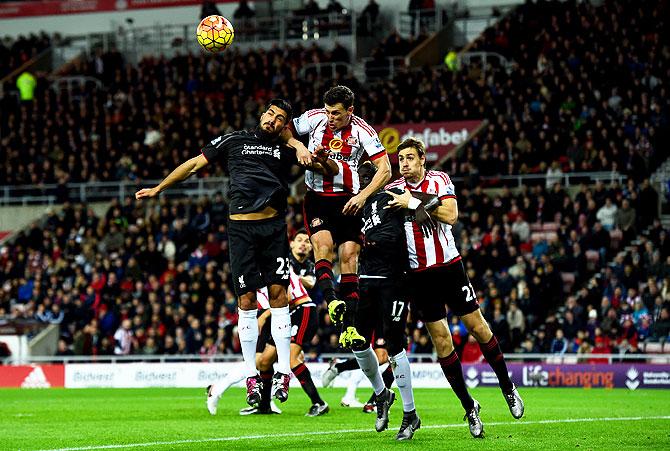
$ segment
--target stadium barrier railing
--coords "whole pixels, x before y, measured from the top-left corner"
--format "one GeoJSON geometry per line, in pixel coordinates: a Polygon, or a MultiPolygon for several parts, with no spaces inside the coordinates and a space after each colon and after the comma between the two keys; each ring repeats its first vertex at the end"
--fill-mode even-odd
{"type": "MultiPolygon", "coordinates": [[[[108,201],[112,199],[123,199],[134,194],[138,189],[157,185],[161,180],[139,180],[133,181],[128,180],[124,181],[75,183],[68,183],[64,185],[52,184],[4,186],[0,187],[0,206],[15,205],[28,205],[61,203],[65,200],[80,202],[108,201]]],[[[229,179],[225,177],[205,177],[207,178],[188,179],[173,187],[169,191],[162,194],[171,197],[178,197],[191,196],[200,197],[220,192],[227,197],[229,179]]]]}
{"type": "MultiPolygon", "coordinates": [[[[66,364],[71,363],[108,363],[117,364],[139,362],[158,363],[193,362],[206,362],[210,363],[223,362],[237,362],[242,360],[241,354],[227,354],[205,355],[194,354],[174,355],[101,355],[49,356],[7,357],[2,360],[3,365],[20,365],[50,363],[66,364]]],[[[552,364],[567,364],[596,363],[615,363],[638,362],[661,364],[670,364],[670,353],[658,353],[628,354],[624,353],[604,354],[597,353],[583,354],[565,354],[561,355],[542,353],[511,353],[504,356],[510,362],[538,362],[552,364]]],[[[328,362],[333,359],[348,359],[351,355],[347,353],[325,353],[310,361],[321,362],[328,362]]],[[[411,361],[420,362],[437,362],[436,354],[421,353],[419,354],[407,354],[411,361]]],[[[480,363],[478,362],[464,362],[464,364],[480,363]]],[[[670,342],[667,347],[670,351],[670,342]]]]}
{"type": "MultiPolygon", "coordinates": [[[[157,185],[161,180],[125,180],[123,181],[75,183],[68,183],[64,185],[52,184],[28,185],[6,185],[0,187],[0,206],[15,205],[32,205],[61,203],[65,200],[76,202],[108,201],[114,198],[121,199],[133,195],[139,188],[157,185]]],[[[597,181],[625,183],[626,176],[617,172],[576,172],[557,175],[533,174],[494,176],[482,176],[477,179],[484,187],[498,187],[502,186],[517,187],[527,184],[533,185],[545,184],[549,178],[553,183],[559,182],[566,187],[577,186],[582,183],[592,184],[597,181]]],[[[211,195],[220,191],[227,198],[228,177],[205,177],[207,178],[189,179],[173,187],[162,195],[174,197],[211,195]]],[[[467,181],[466,177],[454,176],[450,178],[458,184],[467,181]]],[[[301,184],[303,179],[298,179],[294,184],[301,184]]],[[[298,193],[300,191],[293,188],[292,192],[298,193]]]]}

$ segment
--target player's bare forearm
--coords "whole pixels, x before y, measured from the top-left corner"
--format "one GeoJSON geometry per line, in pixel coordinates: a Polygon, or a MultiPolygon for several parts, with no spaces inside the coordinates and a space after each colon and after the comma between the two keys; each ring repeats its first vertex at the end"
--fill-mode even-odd
{"type": "Polygon", "coordinates": [[[446,223],[452,225],[456,223],[458,219],[458,208],[456,199],[453,198],[449,198],[442,201],[441,205],[434,210],[431,214],[432,217],[441,222],[446,223]]]}
{"type": "Polygon", "coordinates": [[[315,285],[316,281],[316,277],[314,276],[301,276],[300,279],[303,285],[307,290],[312,289],[315,285]]]}
{"type": "Polygon", "coordinates": [[[268,309],[262,313],[257,319],[258,323],[258,327],[260,331],[263,327],[268,318],[270,317],[271,313],[270,309],[268,309]]]}
{"type": "Polygon", "coordinates": [[[324,161],[318,161],[314,160],[307,168],[317,173],[331,177],[339,173],[339,168],[335,162],[329,158],[324,161]]]}
{"type": "Polygon", "coordinates": [[[153,197],[171,186],[184,180],[199,171],[200,169],[208,164],[207,160],[202,154],[190,159],[180,165],[176,168],[164,179],[156,187],[141,190],[136,193],[136,200],[145,197],[153,197]]]}

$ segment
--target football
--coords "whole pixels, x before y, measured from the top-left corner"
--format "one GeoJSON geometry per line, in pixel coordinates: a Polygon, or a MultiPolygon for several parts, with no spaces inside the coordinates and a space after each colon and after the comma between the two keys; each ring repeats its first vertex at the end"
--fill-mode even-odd
{"type": "Polygon", "coordinates": [[[232,43],[234,38],[234,30],[232,24],[225,17],[217,15],[211,15],[203,19],[198,25],[196,34],[199,44],[206,50],[213,53],[217,53],[222,51],[229,47],[232,43]]]}

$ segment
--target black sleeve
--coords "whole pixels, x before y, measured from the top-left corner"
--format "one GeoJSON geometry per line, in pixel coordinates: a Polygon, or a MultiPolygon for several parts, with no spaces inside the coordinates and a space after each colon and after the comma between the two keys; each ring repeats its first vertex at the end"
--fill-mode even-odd
{"type": "Polygon", "coordinates": [[[211,163],[219,159],[223,159],[227,155],[228,147],[230,143],[231,139],[234,135],[234,133],[230,133],[225,135],[222,135],[214,139],[202,148],[202,153],[207,160],[207,161],[211,163]]]}
{"type": "MultiPolygon", "coordinates": [[[[388,191],[392,192],[395,194],[402,195],[404,192],[405,191],[397,187],[394,187],[387,190],[388,191]]],[[[390,197],[389,195],[389,199],[390,201],[390,197]]]]}
{"type": "Polygon", "coordinates": [[[308,260],[308,264],[306,265],[306,269],[305,276],[312,276],[316,277],[315,268],[315,263],[310,260],[308,260]]]}

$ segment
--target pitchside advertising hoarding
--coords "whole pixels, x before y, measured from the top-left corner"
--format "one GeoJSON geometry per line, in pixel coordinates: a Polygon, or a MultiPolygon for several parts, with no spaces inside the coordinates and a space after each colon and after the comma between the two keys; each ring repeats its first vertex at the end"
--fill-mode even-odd
{"type": "Polygon", "coordinates": [[[466,121],[417,123],[410,123],[387,125],[375,125],[374,127],[377,131],[381,142],[387,150],[392,163],[397,163],[397,145],[408,137],[420,138],[426,145],[426,159],[430,163],[439,161],[458,145],[466,141],[471,134],[482,124],[481,120],[466,121]]]}
{"type": "MultiPolygon", "coordinates": [[[[0,367],[0,387],[45,388],[55,387],[78,388],[106,387],[111,388],[175,387],[192,388],[204,387],[225,377],[231,372],[239,372],[240,362],[219,363],[143,363],[4,366],[0,367]]],[[[510,375],[517,385],[527,387],[625,388],[635,390],[641,388],[670,389],[670,365],[654,364],[577,364],[509,363],[510,375]]],[[[412,385],[417,388],[450,388],[438,364],[430,363],[412,364],[412,385]]],[[[498,386],[498,382],[495,374],[487,364],[462,365],[466,383],[469,388],[498,386]]],[[[327,370],[329,365],[325,363],[308,363],[314,381],[319,387],[323,372],[327,370]]],[[[335,381],[334,387],[346,387],[351,377],[362,377],[357,372],[343,372],[335,381]]],[[[300,386],[294,377],[291,382],[293,386],[300,386]]],[[[369,385],[363,377],[363,385],[369,385]]],[[[241,381],[237,386],[244,387],[241,381]]]]}

